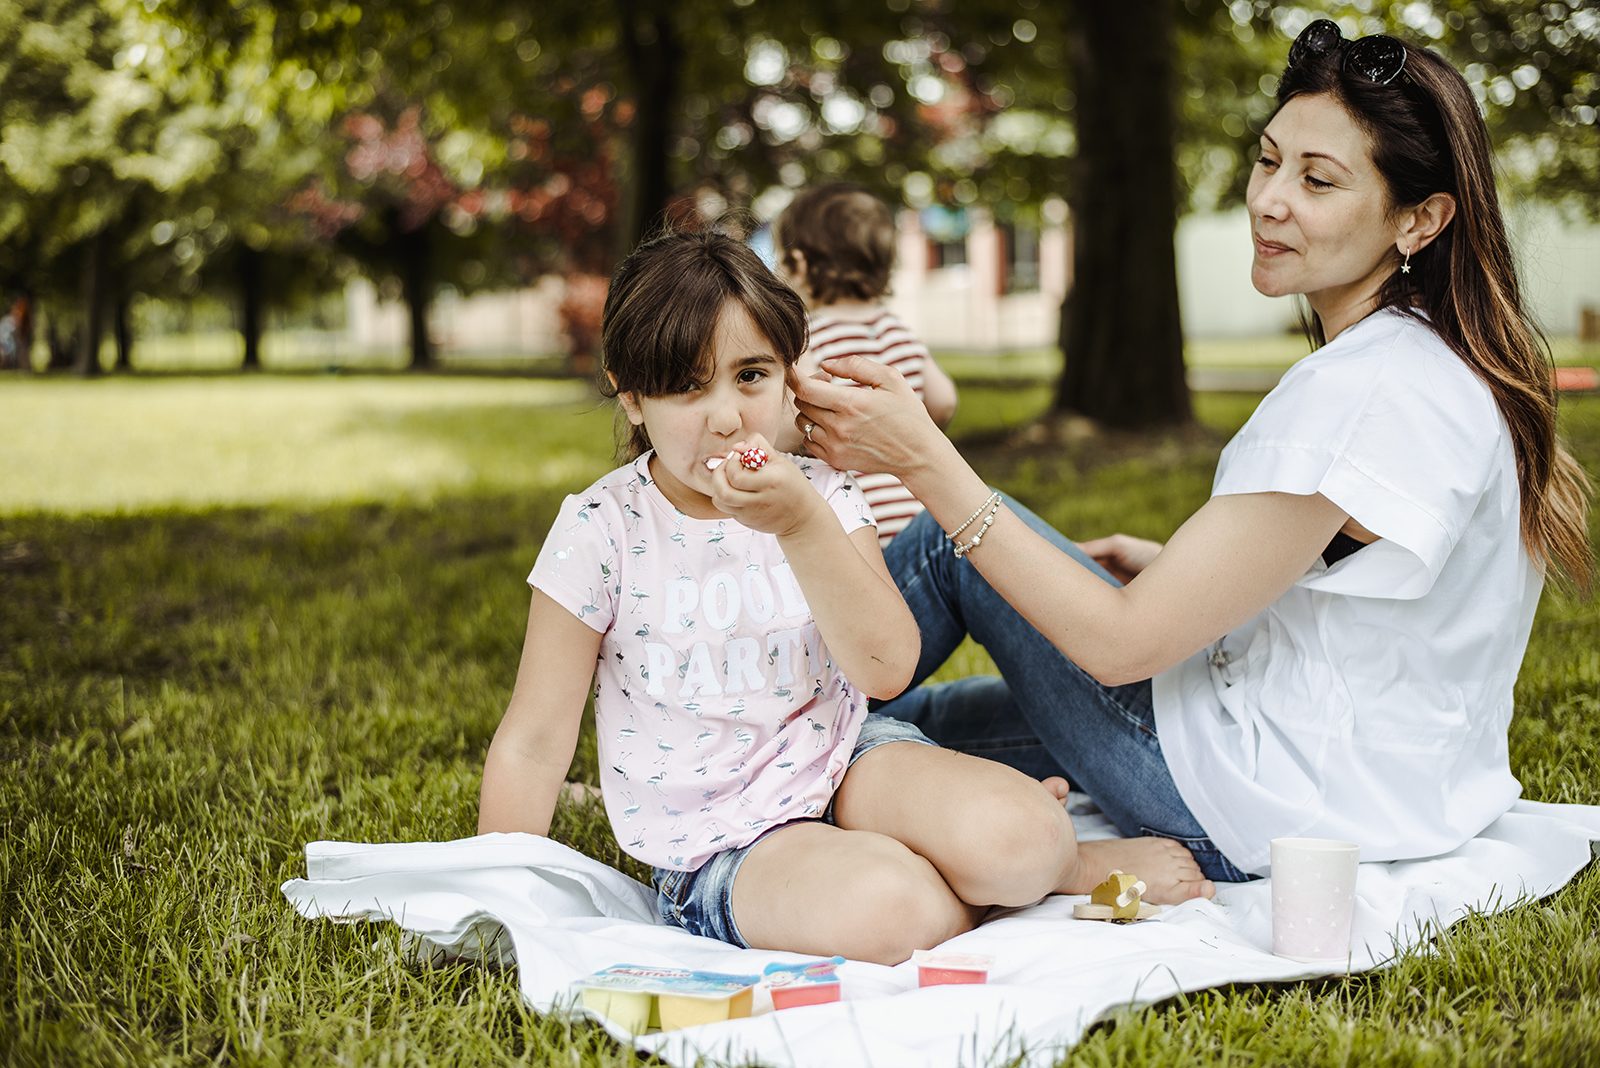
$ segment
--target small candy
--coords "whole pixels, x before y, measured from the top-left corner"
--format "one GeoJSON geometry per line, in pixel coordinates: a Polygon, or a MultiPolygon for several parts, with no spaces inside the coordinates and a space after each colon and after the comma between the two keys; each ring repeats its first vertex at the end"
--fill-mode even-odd
{"type": "Polygon", "coordinates": [[[745,469],[753,471],[761,469],[768,461],[768,453],[759,447],[751,447],[739,454],[739,462],[745,469]]]}

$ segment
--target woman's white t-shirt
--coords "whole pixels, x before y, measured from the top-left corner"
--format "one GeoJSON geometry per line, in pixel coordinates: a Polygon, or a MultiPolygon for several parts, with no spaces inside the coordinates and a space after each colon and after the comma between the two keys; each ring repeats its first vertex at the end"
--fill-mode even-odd
{"type": "Polygon", "coordinates": [[[1412,858],[1452,851],[1506,811],[1521,792],[1509,766],[1507,743],[1513,691],[1544,577],[1521,546],[1515,457],[1506,426],[1487,387],[1424,322],[1388,309],[1369,316],[1290,369],[1220,456],[1212,495],[1272,492],[1324,495],[1380,539],[1328,567],[1319,561],[1283,595],[1248,623],[1154,679],[1154,708],[1161,746],[1180,793],[1213,842],[1242,870],[1265,874],[1273,836],[1315,836],[1355,840],[1365,861],[1412,858]]]}

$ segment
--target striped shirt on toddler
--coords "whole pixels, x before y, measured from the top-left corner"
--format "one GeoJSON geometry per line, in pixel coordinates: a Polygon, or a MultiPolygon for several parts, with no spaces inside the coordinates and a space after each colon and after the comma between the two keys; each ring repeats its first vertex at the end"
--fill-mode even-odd
{"type": "MultiPolygon", "coordinates": [[[[812,313],[810,320],[810,347],[801,358],[798,370],[803,375],[814,373],[823,359],[837,356],[860,355],[901,372],[919,397],[923,397],[925,368],[931,358],[927,348],[896,315],[885,309],[864,322],[837,318],[822,310],[812,313]]],[[[881,546],[886,546],[924,507],[899,480],[890,474],[853,472],[876,522],[881,546]]]]}

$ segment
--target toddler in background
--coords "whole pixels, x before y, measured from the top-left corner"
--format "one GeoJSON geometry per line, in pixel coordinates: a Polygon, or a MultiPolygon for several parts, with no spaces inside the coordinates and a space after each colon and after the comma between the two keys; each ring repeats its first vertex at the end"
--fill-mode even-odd
{"type": "MultiPolygon", "coordinates": [[[[809,314],[810,346],[799,362],[798,374],[815,374],[824,358],[848,355],[863,355],[898,370],[922,399],[934,421],[943,428],[955,415],[957,388],[913,332],[884,304],[895,259],[896,229],[890,206],[858,185],[840,182],[802,190],[773,223],[773,236],[780,268],[805,301],[809,314]]],[[[880,545],[885,545],[924,508],[892,474],[855,473],[877,523],[880,545]]],[[[783,448],[798,449],[805,445],[796,433],[787,433],[779,442],[783,448]]]]}

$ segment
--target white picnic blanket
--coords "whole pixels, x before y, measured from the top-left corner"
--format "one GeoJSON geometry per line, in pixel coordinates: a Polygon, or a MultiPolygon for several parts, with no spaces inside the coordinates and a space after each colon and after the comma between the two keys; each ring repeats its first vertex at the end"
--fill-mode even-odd
{"type": "MultiPolygon", "coordinates": [[[[1294,980],[1327,974],[1327,969],[1271,956],[1270,882],[1221,885],[1216,899],[1169,908],[1158,918],[1127,926],[1071,919],[1071,907],[1083,897],[1052,896],[1038,905],[1010,912],[946,944],[951,949],[995,956],[988,984],[918,989],[914,967],[848,962],[841,968],[844,1001],[776,1012],[759,989],[752,1018],[635,1038],[608,1026],[614,1037],[676,1065],[726,1062],[789,1066],[917,1066],[997,1063],[1015,1056],[1025,1065],[1049,1065],[1097,1019],[1120,1007],[1152,1003],[1180,993],[1230,983],[1294,980]]],[[[308,878],[286,881],[281,890],[301,915],[342,921],[391,920],[411,934],[413,947],[435,959],[516,960],[522,994],[535,1010],[579,1014],[569,984],[610,964],[626,963],[758,974],[770,961],[804,959],[795,955],[737,949],[659,923],[652,890],[615,870],[545,838],[521,834],[491,834],[449,842],[380,844],[313,842],[306,847],[308,878]]],[[[1358,878],[1350,972],[1380,967],[1472,912],[1492,912],[1554,893],[1588,863],[1600,834],[1600,807],[1523,802],[1454,853],[1421,861],[1362,864],[1358,878]]],[[[1081,837],[1106,837],[1104,820],[1079,816],[1081,837]]]]}

